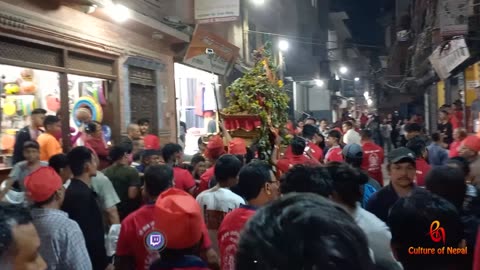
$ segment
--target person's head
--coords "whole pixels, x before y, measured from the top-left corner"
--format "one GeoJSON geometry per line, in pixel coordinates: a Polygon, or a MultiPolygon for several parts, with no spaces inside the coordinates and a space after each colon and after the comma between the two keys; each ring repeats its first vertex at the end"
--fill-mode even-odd
{"type": "Polygon", "coordinates": [[[456,128],[453,132],[453,139],[456,141],[463,141],[468,135],[466,129],[462,128],[456,128]]]}
{"type": "Polygon", "coordinates": [[[418,137],[413,137],[415,138],[410,139],[407,144],[406,147],[412,151],[415,154],[416,158],[426,158],[427,156],[427,147],[426,143],[422,138],[418,137]]]}
{"type": "Polygon", "coordinates": [[[342,152],[345,162],[356,168],[360,168],[362,164],[363,160],[363,150],[361,146],[357,144],[348,144],[343,148],[342,152]]]}
{"type": "Polygon", "coordinates": [[[297,156],[302,155],[304,154],[306,146],[306,140],[300,137],[294,137],[290,145],[291,145],[292,153],[297,156]]]}
{"type": "Polygon", "coordinates": [[[161,157],[162,153],[158,150],[148,149],[150,150],[144,150],[142,154],[142,163],[144,166],[148,166],[159,165],[161,162],[161,157]]]}
{"type": "Polygon", "coordinates": [[[206,145],[203,138],[201,137],[200,137],[197,142],[198,148],[200,153],[204,153],[206,149],[206,145]]]}
{"type": "Polygon", "coordinates": [[[322,167],[314,166],[297,165],[290,169],[287,173],[282,176],[280,189],[282,194],[287,194],[296,192],[301,193],[314,193],[324,197],[330,196],[332,192],[332,181],[330,175],[326,169],[322,167]]]}
{"type": "Polygon", "coordinates": [[[138,119],[137,124],[139,127],[141,135],[147,135],[150,129],[150,120],[146,118],[143,118],[139,120],[138,119]]]}
{"type": "Polygon", "coordinates": [[[128,166],[129,164],[129,150],[122,146],[114,146],[110,149],[109,153],[109,157],[112,162],[118,165],[128,166]]]}
{"type": "Polygon", "coordinates": [[[480,151],[480,138],[474,135],[471,135],[464,139],[461,144],[459,151],[459,156],[464,158],[470,161],[474,159],[478,156],[478,152],[480,151]]]}
{"type": "Polygon", "coordinates": [[[431,136],[432,141],[436,143],[441,143],[442,141],[442,137],[440,133],[436,132],[434,133],[432,133],[431,136]]]}
{"type": "Polygon", "coordinates": [[[426,189],[444,198],[450,202],[454,205],[460,210],[462,209],[466,190],[465,176],[460,168],[453,168],[449,166],[442,166],[438,167],[434,167],[426,176],[426,189]]]}
{"type": "Polygon", "coordinates": [[[365,129],[360,132],[360,134],[362,143],[373,141],[372,140],[373,135],[371,130],[365,129]]]}
{"type": "Polygon", "coordinates": [[[97,170],[97,165],[95,161],[95,156],[93,152],[89,149],[85,147],[81,146],[80,147],[76,147],[71,150],[67,155],[68,163],[74,177],[79,177],[84,176],[91,177],[96,176],[97,170]]]}
{"type": "Polygon", "coordinates": [[[335,146],[339,144],[340,142],[341,137],[342,137],[341,133],[337,130],[332,130],[328,132],[328,135],[326,141],[326,145],[329,147],[335,146]]]}
{"type": "Polygon", "coordinates": [[[313,117],[308,117],[305,121],[305,125],[312,125],[314,126],[316,124],[317,120],[313,117]]]}
{"type": "Polygon", "coordinates": [[[140,138],[142,134],[141,134],[139,125],[135,124],[129,124],[127,128],[127,134],[131,139],[135,140],[140,138]]]}
{"type": "Polygon", "coordinates": [[[206,159],[201,155],[197,154],[192,157],[191,163],[190,163],[193,169],[193,173],[192,173],[196,179],[199,179],[202,174],[207,170],[207,166],[206,159]]]}
{"type": "Polygon", "coordinates": [[[47,111],[43,109],[39,108],[35,109],[31,112],[31,125],[36,128],[42,127],[43,126],[47,111]]]}
{"type": "Polygon", "coordinates": [[[170,188],[159,195],[155,203],[154,216],[154,230],[162,233],[166,250],[161,251],[162,258],[167,258],[170,256],[180,257],[186,255],[195,255],[199,250],[199,245],[202,239],[202,227],[204,223],[199,204],[196,201],[190,194],[180,189],[170,188]]]}
{"type": "Polygon", "coordinates": [[[305,125],[304,126],[302,132],[302,136],[307,139],[309,140],[313,140],[317,132],[318,128],[313,125],[307,124],[305,125]]]}
{"type": "Polygon", "coordinates": [[[275,270],[308,269],[363,270],[372,269],[373,263],[369,255],[368,243],[365,235],[356,224],[350,215],[339,206],[316,194],[290,194],[279,199],[257,211],[256,215],[251,218],[241,235],[237,250],[236,265],[236,270],[275,270]]]}
{"type": "Polygon", "coordinates": [[[40,147],[37,141],[26,141],[23,146],[23,155],[26,161],[30,163],[36,162],[40,160],[40,147]]]}
{"type": "Polygon", "coordinates": [[[417,123],[413,122],[405,125],[405,138],[408,140],[420,135],[422,130],[421,126],[417,123]]]}
{"type": "Polygon", "coordinates": [[[401,262],[405,270],[442,269],[448,269],[453,265],[463,256],[447,254],[446,249],[444,255],[438,255],[437,249],[447,247],[456,248],[461,247],[462,242],[463,228],[459,213],[454,205],[439,196],[426,191],[418,191],[410,196],[401,199],[395,203],[390,212],[387,223],[390,228],[392,234],[391,245],[395,255],[399,262],[401,262]],[[433,248],[436,254],[424,255],[411,255],[412,247],[427,249],[433,248]]]}
{"type": "Polygon", "coordinates": [[[61,131],[61,125],[60,120],[57,116],[49,115],[45,117],[43,125],[45,129],[46,132],[53,135],[58,135],[61,131]]]}
{"type": "Polygon", "coordinates": [[[388,161],[387,169],[392,185],[402,188],[407,188],[413,186],[414,180],[416,176],[416,161],[415,154],[409,149],[404,147],[400,147],[388,153],[387,157],[388,161]]]}
{"type": "Polygon", "coordinates": [[[144,173],[144,182],[143,195],[147,200],[152,199],[156,199],[161,193],[170,188],[174,186],[174,175],[173,170],[170,166],[164,165],[154,165],[147,168],[144,173]]]}
{"type": "Polygon", "coordinates": [[[63,154],[59,154],[52,156],[49,160],[49,166],[55,170],[57,174],[61,177],[63,183],[64,183],[69,179],[72,177],[72,173],[68,164],[68,160],[67,155],[63,154]]]}
{"type": "Polygon", "coordinates": [[[52,167],[42,167],[29,174],[25,179],[25,188],[27,197],[33,202],[35,207],[42,208],[47,208],[60,209],[63,203],[65,195],[65,189],[61,178],[52,167]]]}
{"type": "Polygon", "coordinates": [[[216,136],[212,136],[209,140],[206,148],[205,155],[210,161],[214,162],[219,158],[226,153],[223,138],[217,135],[216,136]]]}
{"type": "Polygon", "coordinates": [[[327,129],[328,125],[328,120],[326,119],[322,119],[320,122],[320,128],[323,130],[327,129]]]}
{"type": "Polygon", "coordinates": [[[350,121],[345,121],[344,123],[343,121],[342,128],[342,129],[344,133],[351,129],[353,129],[353,123],[350,121]]]}
{"type": "Polygon", "coordinates": [[[95,121],[91,121],[93,122],[90,122],[86,125],[85,130],[86,134],[96,138],[102,138],[103,134],[102,127],[100,123],[95,121]]]}
{"type": "Polygon", "coordinates": [[[216,163],[214,168],[216,181],[222,186],[229,187],[236,185],[238,181],[238,174],[242,167],[242,163],[236,156],[227,154],[219,158],[216,163]]]}
{"type": "Polygon", "coordinates": [[[465,177],[465,179],[470,179],[470,164],[465,158],[459,157],[454,157],[448,160],[446,165],[452,168],[456,168],[460,169],[463,173],[465,177]]]}
{"type": "Polygon", "coordinates": [[[449,113],[445,108],[443,111],[442,109],[439,113],[439,119],[442,121],[447,121],[449,118],[449,113]]]}
{"type": "Polygon", "coordinates": [[[271,167],[268,163],[261,161],[254,161],[241,169],[239,176],[238,189],[245,200],[249,202],[249,204],[256,206],[261,206],[280,197],[279,183],[274,174],[271,167]]]}
{"type": "Polygon", "coordinates": [[[168,164],[174,164],[181,160],[183,155],[183,148],[178,144],[170,143],[165,145],[164,145],[162,149],[162,154],[164,161],[168,164]]]}
{"type": "Polygon", "coordinates": [[[331,176],[333,187],[332,199],[336,202],[348,206],[346,207],[355,208],[358,201],[360,201],[363,195],[361,187],[368,182],[368,176],[365,174],[347,164],[341,164],[328,164],[327,168],[331,176]]]}
{"type": "Polygon", "coordinates": [[[32,222],[32,218],[28,209],[18,205],[0,203],[0,268],[7,270],[43,270],[47,269],[47,265],[39,253],[40,243],[40,239],[32,222]]]}

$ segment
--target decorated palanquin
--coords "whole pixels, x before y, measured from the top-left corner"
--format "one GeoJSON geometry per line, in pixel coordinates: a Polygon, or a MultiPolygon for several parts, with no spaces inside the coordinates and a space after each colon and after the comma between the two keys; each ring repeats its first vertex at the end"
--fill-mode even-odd
{"type": "Polygon", "coordinates": [[[262,152],[268,157],[273,145],[275,137],[286,125],[288,118],[288,106],[289,98],[283,87],[283,81],[278,79],[276,73],[276,67],[272,59],[270,49],[270,44],[267,44],[261,49],[255,52],[255,64],[254,68],[230,85],[226,91],[226,97],[229,106],[223,110],[221,114],[225,127],[232,137],[238,137],[246,139],[250,143],[255,143],[262,152]]]}

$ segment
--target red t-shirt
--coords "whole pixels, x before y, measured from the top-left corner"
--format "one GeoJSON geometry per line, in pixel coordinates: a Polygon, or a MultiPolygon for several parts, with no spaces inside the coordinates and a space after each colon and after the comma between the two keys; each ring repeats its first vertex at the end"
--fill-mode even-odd
{"type": "Polygon", "coordinates": [[[460,147],[462,142],[460,141],[455,141],[451,143],[449,151],[449,157],[451,158],[460,156],[459,155],[459,147],[460,147]]]}
{"type": "Polygon", "coordinates": [[[243,205],[239,208],[234,210],[226,215],[222,222],[218,232],[218,240],[220,252],[221,270],[235,270],[235,256],[237,251],[238,243],[240,238],[240,234],[248,220],[254,215],[256,210],[252,207],[243,205]]]}
{"type": "Polygon", "coordinates": [[[210,180],[214,177],[215,170],[214,169],[215,166],[213,164],[213,166],[207,169],[200,177],[200,182],[199,187],[196,193],[199,194],[204,191],[208,189],[210,180]]]}
{"type": "Polygon", "coordinates": [[[296,165],[318,165],[319,163],[318,161],[310,159],[310,158],[304,155],[293,155],[289,157],[285,157],[277,162],[277,169],[283,173],[286,173],[290,168],[296,165]]]}
{"type": "MultiPolygon", "coordinates": [[[[153,218],[155,206],[150,204],[151,205],[145,205],[129,215],[121,222],[121,229],[117,245],[116,256],[121,256],[134,257],[135,261],[135,270],[148,270],[151,264],[159,258],[159,253],[156,251],[149,251],[145,245],[145,237],[153,230],[155,223],[153,218]]],[[[203,224],[202,228],[203,238],[202,249],[208,249],[211,247],[211,243],[206,226],[203,224]]]]}
{"type": "MultiPolygon", "coordinates": [[[[324,157],[324,154],[322,149],[317,145],[311,142],[308,142],[306,148],[310,148],[310,150],[312,157],[319,161],[322,161],[324,157]]],[[[294,156],[292,152],[291,146],[288,146],[285,152],[284,157],[289,158],[293,156],[294,156]]]]}
{"type": "Polygon", "coordinates": [[[326,162],[342,162],[344,161],[341,147],[339,146],[335,146],[331,148],[330,148],[327,153],[325,157],[326,162]]]}
{"type": "Polygon", "coordinates": [[[363,158],[361,168],[367,172],[369,176],[376,180],[383,186],[383,180],[382,165],[384,161],[384,150],[379,146],[371,142],[367,142],[362,145],[363,153],[364,151],[363,158]]]}
{"type": "Polygon", "coordinates": [[[177,188],[188,192],[190,189],[196,185],[195,181],[191,173],[187,170],[183,169],[179,167],[175,167],[173,168],[175,184],[175,188],[177,188]]]}
{"type": "Polygon", "coordinates": [[[426,174],[430,171],[431,167],[426,161],[425,159],[421,158],[417,158],[416,163],[416,183],[417,185],[422,187],[425,186],[425,180],[426,174]]]}

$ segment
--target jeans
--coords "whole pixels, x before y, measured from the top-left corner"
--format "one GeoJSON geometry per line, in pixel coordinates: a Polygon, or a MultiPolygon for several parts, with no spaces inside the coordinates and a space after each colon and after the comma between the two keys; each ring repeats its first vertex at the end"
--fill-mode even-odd
{"type": "Polygon", "coordinates": [[[383,147],[385,152],[389,152],[392,151],[392,142],[391,138],[385,138],[384,136],[383,141],[383,147]]]}

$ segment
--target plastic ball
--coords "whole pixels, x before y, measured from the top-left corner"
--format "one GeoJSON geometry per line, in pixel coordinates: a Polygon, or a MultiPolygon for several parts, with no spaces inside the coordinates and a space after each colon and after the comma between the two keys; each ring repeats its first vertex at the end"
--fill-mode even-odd
{"type": "Polygon", "coordinates": [[[17,109],[15,103],[11,102],[7,102],[6,104],[5,102],[3,109],[3,113],[7,116],[12,116],[16,114],[17,109]]]}
{"type": "Polygon", "coordinates": [[[4,87],[5,94],[9,95],[16,94],[20,92],[20,87],[16,84],[6,84],[4,87]]]}

